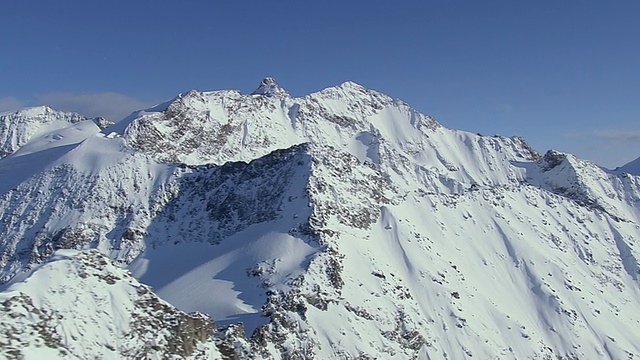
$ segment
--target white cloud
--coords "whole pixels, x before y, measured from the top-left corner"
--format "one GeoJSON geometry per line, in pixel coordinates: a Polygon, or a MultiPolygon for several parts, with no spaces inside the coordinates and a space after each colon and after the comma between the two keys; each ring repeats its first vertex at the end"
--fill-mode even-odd
{"type": "Polygon", "coordinates": [[[113,121],[118,121],[129,115],[131,112],[152,106],[155,103],[140,100],[123,94],[110,92],[78,94],[58,92],[37,96],[40,102],[57,110],[68,111],[72,111],[90,117],[96,117],[101,116],[113,121]]]}
{"type": "Polygon", "coordinates": [[[0,98],[0,112],[16,111],[20,109],[25,107],[25,103],[22,101],[14,97],[3,97],[5,98],[0,98]]]}

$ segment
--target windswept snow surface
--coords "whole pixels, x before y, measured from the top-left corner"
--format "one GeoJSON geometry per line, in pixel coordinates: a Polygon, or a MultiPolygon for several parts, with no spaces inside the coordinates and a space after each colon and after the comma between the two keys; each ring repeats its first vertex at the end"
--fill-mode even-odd
{"type": "MultiPolygon", "coordinates": [[[[191,356],[262,358],[535,359],[624,359],[640,356],[640,250],[640,178],[631,171],[609,171],[570,155],[551,150],[541,156],[518,137],[485,136],[446,128],[400,101],[350,82],[299,98],[292,98],[270,78],[254,94],[244,95],[236,91],[189,92],[158,106],[134,114],[110,128],[69,147],[40,146],[36,138],[22,147],[43,159],[38,171],[13,177],[0,198],[0,261],[3,282],[49,274],[62,249],[95,249],[132,274],[170,304],[167,311],[201,311],[213,317],[219,324],[191,356]]],[[[33,292],[33,301],[54,312],[58,303],[37,302],[56,295],[33,292]]],[[[99,316],[127,319],[129,313],[107,307],[99,316]]],[[[25,335],[32,351],[43,351],[47,344],[25,335]]],[[[79,356],[104,356],[87,345],[79,356]]],[[[16,322],[6,317],[0,330],[10,328],[16,322]]],[[[80,326],[91,317],[82,318],[63,327],[80,326]]],[[[61,306],[60,313],[71,318],[70,309],[61,306]]],[[[177,330],[162,328],[167,337],[177,330]]]]}

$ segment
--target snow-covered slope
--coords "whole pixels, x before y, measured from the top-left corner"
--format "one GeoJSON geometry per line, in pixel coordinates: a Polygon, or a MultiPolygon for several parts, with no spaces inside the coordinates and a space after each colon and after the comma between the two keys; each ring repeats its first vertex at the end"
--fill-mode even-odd
{"type": "MultiPolygon", "coordinates": [[[[489,137],[448,129],[400,101],[350,82],[300,98],[292,98],[272,79],[265,79],[251,96],[230,90],[210,92],[191,91],[166,103],[136,113],[112,127],[50,157],[53,147],[34,140],[22,148],[41,164],[27,176],[18,179],[0,195],[0,231],[2,280],[17,283],[30,268],[33,277],[47,272],[66,249],[97,250],[153,288],[162,299],[184,311],[203,311],[222,326],[198,346],[213,357],[268,358],[517,358],[623,358],[640,355],[640,294],[639,290],[640,178],[632,174],[611,172],[570,155],[551,151],[540,157],[522,138],[489,137]]],[[[128,303],[133,295],[107,286],[103,290],[128,303]]],[[[120,310],[106,310],[112,317],[122,316],[120,310]]],[[[9,318],[2,327],[13,326],[9,318]]]]}
{"type": "Polygon", "coordinates": [[[26,358],[41,359],[64,358],[118,358],[175,359],[213,357],[221,356],[214,346],[206,346],[206,341],[214,333],[215,325],[208,317],[200,314],[185,314],[159,298],[146,286],[139,283],[124,270],[115,266],[97,251],[80,252],[72,250],[59,250],[46,263],[37,267],[22,281],[17,281],[0,295],[0,354],[4,358],[26,358]]]}
{"type": "Polygon", "coordinates": [[[50,163],[63,155],[78,144],[89,137],[96,134],[106,127],[113,125],[113,123],[103,118],[95,118],[89,119],[76,113],[57,111],[45,106],[28,108],[12,113],[0,114],[0,193],[5,193],[30,177],[43,170],[50,163]]]}

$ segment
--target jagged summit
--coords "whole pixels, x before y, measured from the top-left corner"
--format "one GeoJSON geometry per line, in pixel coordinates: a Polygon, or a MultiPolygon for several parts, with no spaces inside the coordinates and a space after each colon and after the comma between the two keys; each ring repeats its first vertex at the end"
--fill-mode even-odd
{"type": "Polygon", "coordinates": [[[42,115],[53,112],[54,110],[48,106],[44,105],[28,107],[14,111],[8,111],[0,113],[0,115],[4,115],[15,114],[16,116],[25,117],[41,116],[42,115]]]}
{"type": "Polygon", "coordinates": [[[265,77],[261,82],[258,88],[251,93],[251,95],[263,95],[271,97],[272,96],[280,96],[288,94],[285,90],[280,87],[275,79],[271,77],[265,77]]]}

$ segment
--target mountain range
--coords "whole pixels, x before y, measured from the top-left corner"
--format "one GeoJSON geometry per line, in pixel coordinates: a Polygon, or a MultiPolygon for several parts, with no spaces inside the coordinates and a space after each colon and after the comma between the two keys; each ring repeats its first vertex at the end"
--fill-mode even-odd
{"type": "Polygon", "coordinates": [[[630,359],[640,357],[640,159],[612,171],[553,149],[539,154],[521,137],[487,136],[448,128],[403,102],[349,81],[300,98],[292,97],[271,78],[266,78],[251,95],[234,90],[191,91],[114,123],[41,107],[0,115],[0,355],[7,358],[302,359],[630,359]]]}

